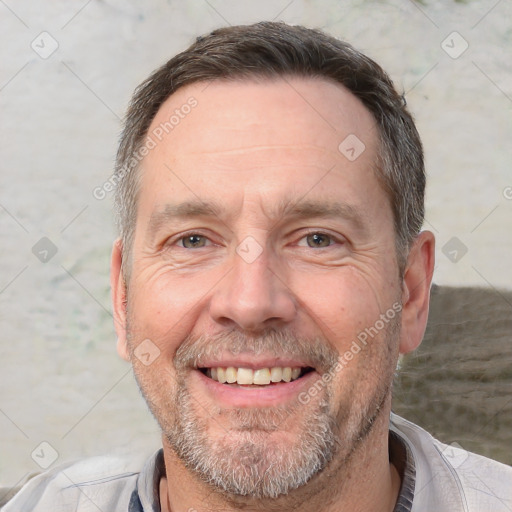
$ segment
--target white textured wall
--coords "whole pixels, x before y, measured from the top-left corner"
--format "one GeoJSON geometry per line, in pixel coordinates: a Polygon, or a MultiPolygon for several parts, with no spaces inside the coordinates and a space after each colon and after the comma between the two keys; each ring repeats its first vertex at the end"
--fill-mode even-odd
{"type": "MultiPolygon", "coordinates": [[[[128,365],[117,359],[109,309],[108,259],[113,232],[109,200],[95,200],[91,192],[110,176],[122,114],[134,87],[153,69],[190,43],[195,36],[219,26],[274,18],[324,29],[352,43],[380,62],[404,91],[425,143],[429,179],[426,227],[435,231],[438,241],[436,283],[512,288],[512,177],[510,152],[512,127],[512,5],[510,1],[482,0],[462,2],[424,0],[424,4],[404,0],[376,1],[238,0],[146,1],[96,0],[0,1],[0,148],[0,270],[0,485],[13,486],[29,472],[40,469],[35,461],[50,463],[53,451],[46,445],[36,449],[45,440],[58,452],[58,462],[95,453],[148,451],[158,445],[158,431],[137,392],[128,365]],[[45,263],[36,258],[32,248],[43,236],[51,240],[58,252],[45,263]]],[[[42,241],[36,252],[52,249],[42,241]]]]}

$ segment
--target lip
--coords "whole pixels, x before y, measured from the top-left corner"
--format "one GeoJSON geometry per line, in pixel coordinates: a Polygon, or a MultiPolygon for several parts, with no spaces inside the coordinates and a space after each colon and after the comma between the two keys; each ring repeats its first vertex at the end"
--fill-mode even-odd
{"type": "Polygon", "coordinates": [[[198,367],[203,368],[215,368],[220,367],[225,368],[229,367],[253,369],[254,370],[263,368],[282,367],[301,368],[312,367],[312,365],[300,361],[287,359],[277,358],[273,358],[257,359],[253,358],[246,360],[242,358],[228,358],[220,360],[203,360],[198,367]]]}
{"type": "Polygon", "coordinates": [[[241,408],[258,407],[269,407],[278,405],[297,398],[302,391],[309,389],[320,376],[316,371],[312,371],[297,380],[288,383],[282,382],[274,385],[263,387],[260,389],[255,387],[247,388],[238,387],[222,384],[208,377],[195,368],[191,373],[191,377],[201,390],[205,390],[207,395],[215,402],[224,407],[237,407],[241,408]]]}

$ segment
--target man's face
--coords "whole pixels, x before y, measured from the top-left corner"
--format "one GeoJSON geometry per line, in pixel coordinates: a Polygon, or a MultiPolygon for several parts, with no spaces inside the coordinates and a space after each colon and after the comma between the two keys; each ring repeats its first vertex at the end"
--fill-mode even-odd
{"type": "Polygon", "coordinates": [[[190,471],[228,493],[272,497],[302,485],[330,463],[346,461],[369,432],[380,410],[386,410],[398,349],[401,285],[397,266],[392,210],[374,172],[379,137],[373,118],[363,105],[342,87],[323,80],[290,78],[285,80],[196,83],[179,89],[159,110],[148,133],[158,133],[161,139],[143,160],[127,305],[128,344],[138,382],[163,431],[169,447],[190,471]],[[181,116],[166,136],[156,129],[179,109],[181,116]],[[142,342],[148,354],[139,360],[136,349],[142,342]],[[257,384],[220,383],[218,378],[250,382],[257,384]],[[193,109],[182,108],[192,96],[198,103],[193,109]]]}

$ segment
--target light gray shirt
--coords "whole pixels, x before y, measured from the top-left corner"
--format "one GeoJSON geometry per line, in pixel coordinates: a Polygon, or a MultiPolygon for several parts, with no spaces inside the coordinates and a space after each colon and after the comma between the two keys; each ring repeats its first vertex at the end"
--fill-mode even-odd
{"type": "MultiPolygon", "coordinates": [[[[512,468],[506,465],[466,451],[459,447],[443,444],[416,425],[392,414],[390,422],[389,448],[390,458],[401,474],[402,482],[397,503],[393,512],[512,512],[512,468]]],[[[160,448],[142,466],[136,462],[112,457],[98,457],[59,466],[30,480],[12,500],[2,508],[2,512],[83,512],[95,510],[114,512],[160,512],[159,497],[159,482],[165,471],[163,452],[160,448]]]]}

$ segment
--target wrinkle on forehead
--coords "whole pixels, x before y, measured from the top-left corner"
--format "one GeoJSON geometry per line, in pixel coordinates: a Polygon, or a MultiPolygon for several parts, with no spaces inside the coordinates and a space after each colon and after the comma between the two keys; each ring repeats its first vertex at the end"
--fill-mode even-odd
{"type": "Polygon", "coordinates": [[[160,109],[153,121],[153,126],[163,122],[192,95],[197,99],[198,105],[164,138],[191,154],[197,150],[216,151],[219,146],[226,149],[235,149],[233,143],[248,149],[255,145],[255,140],[274,145],[305,142],[336,151],[339,143],[352,132],[363,139],[367,146],[371,145],[371,139],[378,138],[378,131],[373,116],[358,98],[340,84],[317,78],[295,78],[288,81],[276,80],[259,82],[247,81],[235,82],[215,80],[204,90],[204,84],[196,83],[185,86],[170,96],[160,109]]]}
{"type": "Polygon", "coordinates": [[[234,155],[249,153],[254,154],[261,152],[284,152],[289,151],[295,153],[303,151],[310,153],[318,152],[319,153],[332,152],[333,155],[337,155],[336,150],[322,146],[320,146],[309,144],[283,144],[265,145],[246,145],[234,148],[228,148],[213,150],[203,150],[199,149],[190,151],[187,155],[215,155],[219,154],[234,155]]]}
{"type": "Polygon", "coordinates": [[[301,169],[306,177],[309,171],[326,171],[334,167],[338,163],[339,153],[337,148],[330,148],[309,144],[282,144],[270,145],[266,144],[231,148],[221,148],[214,150],[198,148],[185,154],[180,153],[169,155],[169,159],[173,159],[173,166],[183,169],[200,169],[205,172],[211,173],[217,171],[253,171],[265,169],[278,171],[286,169],[296,169],[298,173],[301,169]]]}

